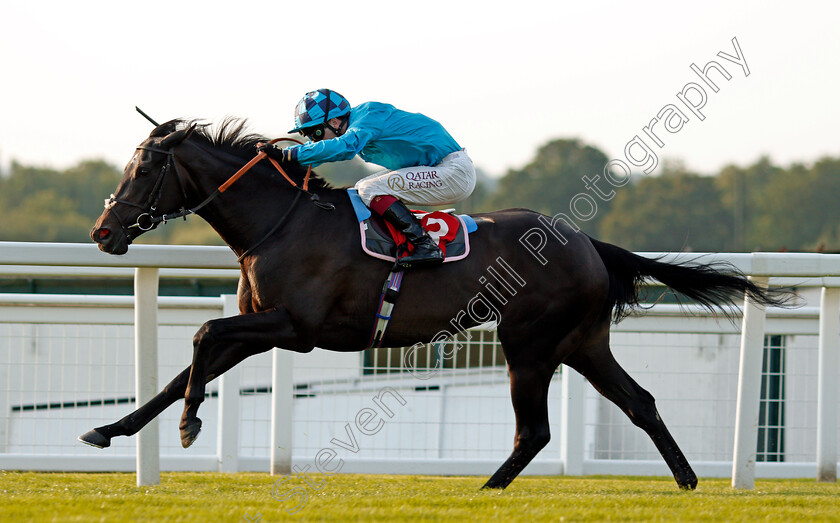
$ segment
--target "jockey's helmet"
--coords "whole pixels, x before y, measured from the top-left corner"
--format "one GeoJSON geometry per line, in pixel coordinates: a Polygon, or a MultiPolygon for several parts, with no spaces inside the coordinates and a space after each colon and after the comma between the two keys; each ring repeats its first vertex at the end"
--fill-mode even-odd
{"type": "Polygon", "coordinates": [[[340,93],[327,89],[319,89],[308,93],[300,100],[295,109],[294,120],[295,127],[288,133],[299,132],[303,129],[324,124],[331,119],[348,114],[351,109],[350,103],[340,93]]]}

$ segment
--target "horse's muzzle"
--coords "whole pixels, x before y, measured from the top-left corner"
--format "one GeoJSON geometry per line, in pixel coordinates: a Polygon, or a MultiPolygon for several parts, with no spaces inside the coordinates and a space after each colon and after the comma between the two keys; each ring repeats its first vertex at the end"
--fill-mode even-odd
{"type": "Polygon", "coordinates": [[[127,253],[129,240],[121,230],[120,228],[112,228],[101,224],[101,219],[93,228],[90,233],[91,238],[98,246],[101,251],[111,254],[119,255],[127,253]]]}

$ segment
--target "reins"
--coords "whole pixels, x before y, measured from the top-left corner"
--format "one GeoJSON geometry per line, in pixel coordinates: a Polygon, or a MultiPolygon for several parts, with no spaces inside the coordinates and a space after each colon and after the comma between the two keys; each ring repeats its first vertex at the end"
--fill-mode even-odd
{"type": "MultiPolygon", "coordinates": [[[[191,210],[183,208],[177,212],[162,215],[158,217],[150,217],[151,224],[164,223],[168,220],[187,216],[195,213],[223,193],[253,167],[267,156],[265,152],[260,152],[235,173],[204,200],[191,210]]],[[[327,210],[334,210],[333,204],[321,204],[317,195],[308,191],[308,185],[312,170],[311,165],[307,169],[302,185],[300,186],[289,176],[277,161],[269,157],[268,159],[276,169],[292,187],[310,196],[311,200],[318,206],[327,210]]],[[[303,143],[293,138],[275,138],[268,143],[272,144],[282,141],[291,141],[299,144],[303,143]]],[[[170,159],[167,162],[172,161],[174,155],[172,151],[159,151],[169,155],[170,159]]],[[[177,163],[175,163],[175,169],[179,179],[181,178],[177,163]]],[[[139,217],[137,225],[144,230],[139,224],[139,217]]]]}
{"type": "MultiPolygon", "coordinates": [[[[293,188],[297,189],[298,193],[284,214],[271,230],[258,241],[237,258],[238,263],[277,231],[290,214],[302,194],[307,194],[315,205],[324,210],[335,210],[334,204],[319,202],[319,196],[307,190],[312,171],[311,164],[307,169],[302,184],[298,185],[285,171],[277,161],[261,151],[215,190],[204,200],[195,207],[188,209],[184,206],[176,212],[154,216],[150,214],[155,210],[162,193],[166,174],[171,166],[173,166],[184,204],[187,198],[181,170],[174,158],[173,149],[166,150],[142,145],[136,149],[162,153],[167,155],[167,161],[160,171],[147,200],[143,205],[117,198],[112,194],[105,201],[105,208],[112,211],[127,237],[127,229],[138,228],[143,231],[147,231],[169,220],[182,217],[186,220],[187,216],[196,213],[224,192],[255,165],[267,157],[274,167],[293,188]],[[114,208],[117,202],[139,208],[145,211],[138,216],[135,223],[126,227],[114,208]]],[[[299,140],[292,138],[275,138],[268,143],[272,144],[282,141],[289,141],[302,144],[299,140]]]]}
{"type": "MultiPolygon", "coordinates": [[[[266,153],[261,151],[251,160],[241,168],[217,189],[219,193],[223,193],[235,182],[243,175],[261,160],[267,157],[266,153]]],[[[308,185],[312,170],[311,165],[307,167],[307,172],[303,181],[302,187],[299,187],[287,174],[277,161],[269,157],[268,159],[280,173],[292,186],[305,192],[308,192],[308,185]]],[[[276,138],[267,143],[272,144],[282,141],[290,141],[302,145],[302,142],[293,138],[276,138]]]]}

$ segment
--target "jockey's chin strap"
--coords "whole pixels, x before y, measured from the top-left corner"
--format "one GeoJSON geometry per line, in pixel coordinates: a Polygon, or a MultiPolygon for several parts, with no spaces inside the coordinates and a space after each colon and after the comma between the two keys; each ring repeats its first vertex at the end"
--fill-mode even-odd
{"type": "MultiPolygon", "coordinates": [[[[184,205],[176,212],[153,216],[163,192],[163,187],[167,172],[173,166],[184,204],[187,199],[183,174],[174,158],[174,153],[172,149],[167,150],[146,146],[141,146],[136,149],[167,154],[166,164],[161,169],[146,202],[140,204],[117,198],[112,194],[105,201],[105,208],[111,210],[129,241],[128,229],[137,228],[144,232],[156,228],[158,224],[165,223],[169,220],[182,217],[186,220],[187,215],[194,214],[224,192],[243,175],[261,160],[267,157],[266,153],[260,152],[252,159],[235,173],[204,200],[195,207],[188,209],[184,205]],[[138,217],[135,223],[126,227],[114,206],[119,203],[139,208],[144,211],[138,217]]],[[[308,186],[312,170],[310,165],[300,186],[289,176],[277,161],[269,157],[268,159],[281,175],[299,192],[290,209],[298,201],[300,194],[307,194],[317,207],[327,210],[335,210],[334,204],[320,202],[318,195],[310,192],[308,186]]],[[[275,231],[288,215],[288,210],[278,224],[270,231],[268,235],[246,252],[251,251],[275,231]]],[[[293,138],[278,138],[270,141],[270,145],[280,141],[290,141],[301,144],[303,143],[293,138]]]]}

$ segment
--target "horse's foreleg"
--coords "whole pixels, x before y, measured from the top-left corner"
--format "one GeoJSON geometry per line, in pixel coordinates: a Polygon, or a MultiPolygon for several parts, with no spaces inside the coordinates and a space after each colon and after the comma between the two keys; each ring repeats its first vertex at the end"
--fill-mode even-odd
{"type": "Polygon", "coordinates": [[[653,396],[635,382],[624,370],[613,357],[607,342],[586,354],[577,353],[571,356],[565,363],[584,375],[600,393],[619,407],[634,424],[646,432],[652,440],[669,467],[680,488],[693,490],[697,484],[697,478],[687,460],[668,430],[658,413],[653,396]]]}
{"type": "Polygon", "coordinates": [[[184,395],[190,368],[188,367],[159,392],[156,396],[127,416],[114,423],[96,428],[77,438],[83,443],[100,448],[109,447],[111,438],[118,436],[130,436],[136,433],[149,422],[184,395]]]}
{"type": "MultiPolygon", "coordinates": [[[[79,437],[79,440],[87,444],[101,448],[110,447],[110,439],[116,436],[130,436],[135,434],[156,417],[179,399],[184,398],[191,367],[187,367],[160,392],[145,404],[115,423],[96,428],[79,437]]],[[[248,357],[257,354],[250,347],[237,345],[216,348],[211,358],[206,379],[208,383],[248,357]]]]}
{"type": "Polygon", "coordinates": [[[267,311],[211,320],[204,324],[195,335],[193,359],[185,391],[185,406],[179,426],[182,445],[185,449],[194,442],[201,428],[201,421],[197,416],[198,407],[204,400],[206,382],[218,375],[211,370],[214,358],[229,368],[249,355],[266,351],[275,346],[296,350],[296,336],[287,312],[281,308],[267,311]],[[235,351],[230,348],[246,346],[246,351],[235,351]],[[236,352],[246,352],[244,357],[236,352]]]}
{"type": "Polygon", "coordinates": [[[536,365],[528,368],[510,368],[511,396],[516,418],[516,432],[513,452],[505,462],[493,475],[482,488],[506,488],[550,440],[550,433],[547,404],[548,388],[554,371],[547,371],[544,366],[537,369],[536,365]]]}

